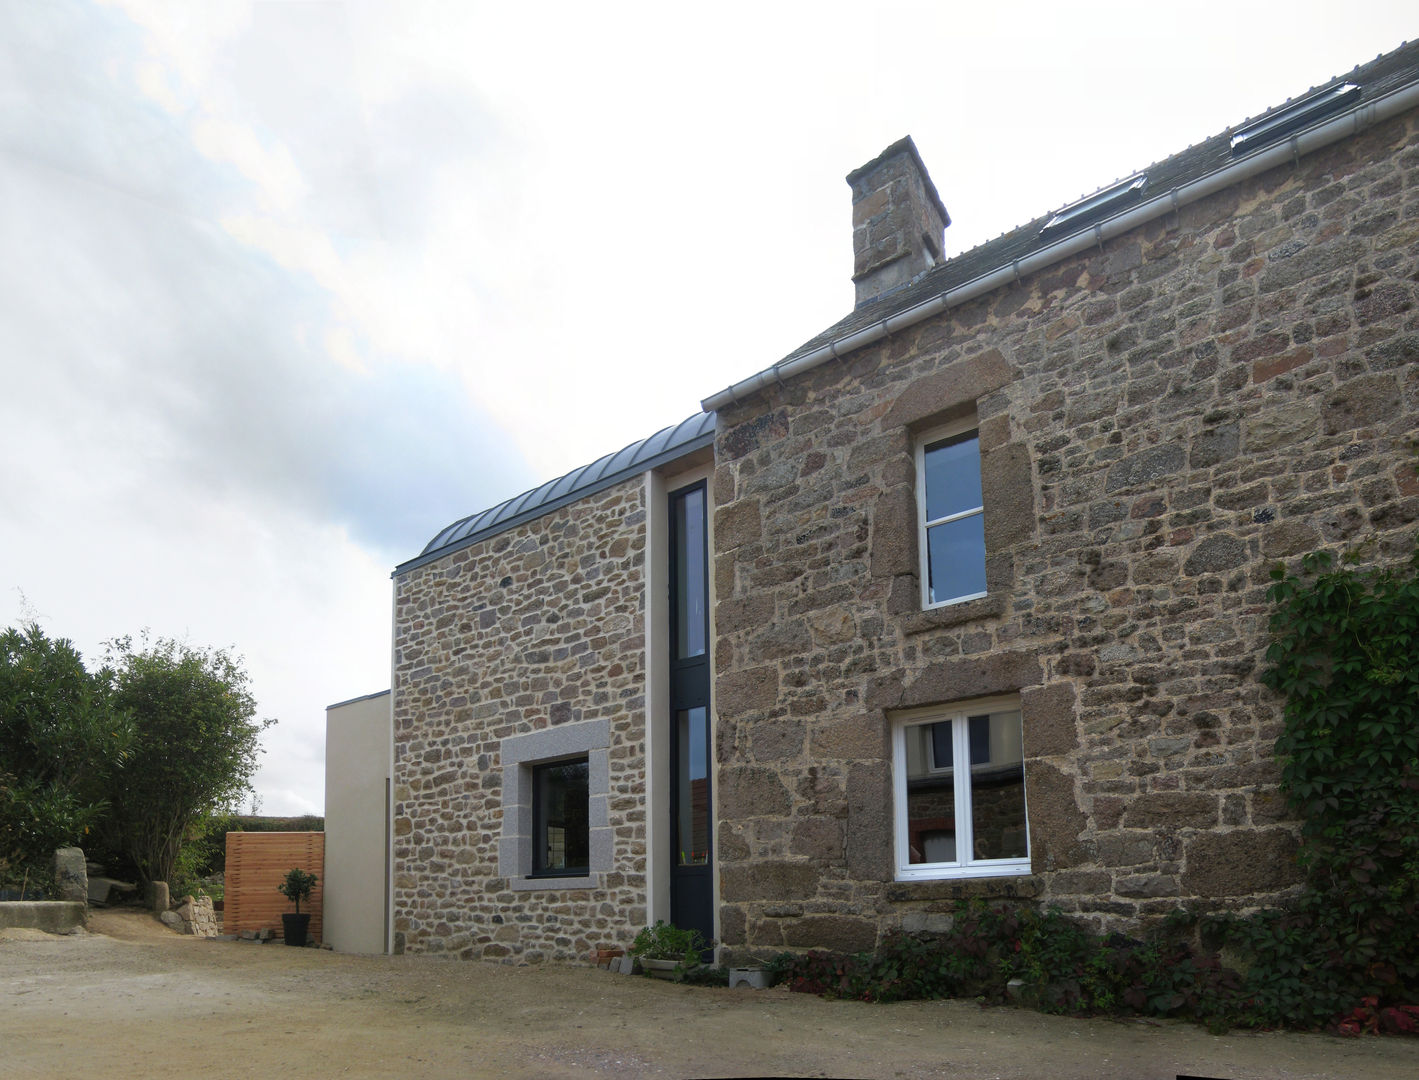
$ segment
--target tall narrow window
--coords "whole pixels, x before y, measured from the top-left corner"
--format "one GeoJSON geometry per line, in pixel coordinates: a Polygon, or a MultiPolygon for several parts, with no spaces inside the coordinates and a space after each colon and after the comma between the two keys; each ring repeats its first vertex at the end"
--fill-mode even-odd
{"type": "Polygon", "coordinates": [[[986,596],[984,518],[978,433],[973,429],[956,428],[938,432],[918,444],[918,469],[919,537],[924,606],[929,608],[986,596]]]}
{"type": "Polygon", "coordinates": [[[534,828],[533,876],[583,876],[588,874],[590,862],[588,796],[589,765],[586,757],[575,760],[533,766],[533,806],[534,828]]]}
{"type": "Polygon", "coordinates": [[[920,711],[898,718],[894,726],[894,780],[898,879],[1019,875],[1030,870],[1020,712],[1014,700],[1001,700],[945,710],[920,711]]]}
{"type": "Polygon", "coordinates": [[[708,598],[708,492],[703,480],[672,491],[669,496],[670,647],[669,652],[670,758],[670,835],[673,855],[670,868],[670,920],[678,927],[698,930],[707,942],[715,937],[713,864],[710,856],[713,840],[713,798],[711,770],[710,689],[708,598]]]}

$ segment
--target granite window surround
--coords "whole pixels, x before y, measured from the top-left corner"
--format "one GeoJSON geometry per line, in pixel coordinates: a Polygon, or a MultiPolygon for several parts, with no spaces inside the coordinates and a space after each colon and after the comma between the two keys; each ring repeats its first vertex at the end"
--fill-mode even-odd
{"type": "Polygon", "coordinates": [[[556,890],[598,888],[613,866],[613,834],[608,817],[610,724],[605,718],[555,727],[502,739],[501,750],[504,802],[499,854],[499,875],[506,878],[512,890],[556,890]],[[532,876],[534,843],[533,766],[583,756],[588,761],[589,875],[576,877],[532,876]]]}

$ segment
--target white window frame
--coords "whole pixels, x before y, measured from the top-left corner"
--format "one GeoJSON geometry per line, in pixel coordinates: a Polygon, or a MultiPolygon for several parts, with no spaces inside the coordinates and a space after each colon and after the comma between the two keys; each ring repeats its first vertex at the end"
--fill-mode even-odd
{"type": "MultiPolygon", "coordinates": [[[[956,762],[970,762],[969,716],[989,713],[1020,712],[1019,697],[1007,696],[918,709],[894,715],[892,723],[895,879],[903,881],[982,878],[1028,875],[1031,871],[1029,831],[1028,792],[1025,793],[1025,823],[1026,855],[1022,858],[981,860],[968,857],[950,862],[914,863],[910,862],[910,826],[908,803],[907,730],[915,727],[948,721],[952,723],[953,757],[956,762]]],[[[954,800],[957,853],[974,851],[973,822],[971,811],[971,769],[955,769],[954,800]]]]}
{"type": "MultiPolygon", "coordinates": [[[[928,446],[946,439],[976,431],[979,446],[977,418],[973,415],[950,424],[931,430],[917,440],[915,449],[919,563],[922,606],[924,610],[946,607],[985,597],[988,592],[982,591],[934,601],[931,597],[930,554],[928,534],[931,527],[983,514],[983,505],[961,511],[933,520],[927,520],[927,489],[925,463],[925,453],[928,446]]],[[[984,566],[985,551],[982,547],[981,558],[984,566]]]]}

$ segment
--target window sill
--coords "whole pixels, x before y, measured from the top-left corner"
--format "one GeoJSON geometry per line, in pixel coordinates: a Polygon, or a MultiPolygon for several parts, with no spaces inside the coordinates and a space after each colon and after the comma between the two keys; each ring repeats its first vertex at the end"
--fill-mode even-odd
{"type": "Polygon", "coordinates": [[[585,876],[571,877],[555,877],[549,876],[513,878],[508,881],[509,888],[514,891],[544,891],[598,889],[601,884],[601,877],[598,873],[585,876]]]}
{"type": "Polygon", "coordinates": [[[930,879],[892,882],[885,891],[887,899],[894,902],[974,899],[1033,899],[1038,897],[1044,888],[1039,876],[1024,874],[1011,877],[930,879]]]}
{"type": "Polygon", "coordinates": [[[917,612],[902,619],[902,629],[905,634],[912,635],[932,630],[955,626],[983,618],[1005,614],[1007,601],[1006,592],[1001,590],[976,599],[917,612]]]}

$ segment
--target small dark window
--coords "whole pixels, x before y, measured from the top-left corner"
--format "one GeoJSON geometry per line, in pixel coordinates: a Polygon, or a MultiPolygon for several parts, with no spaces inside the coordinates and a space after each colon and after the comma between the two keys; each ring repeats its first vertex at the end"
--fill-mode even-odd
{"type": "Polygon", "coordinates": [[[1147,173],[1140,173],[1069,205],[1055,213],[1043,227],[1039,235],[1043,238],[1070,233],[1108,217],[1141,200],[1147,186],[1147,173]]]}
{"type": "Polygon", "coordinates": [[[533,803],[534,837],[533,876],[585,876],[589,873],[588,759],[583,758],[535,766],[533,770],[533,803]]]}
{"type": "Polygon", "coordinates": [[[1237,130],[1231,138],[1232,154],[1236,156],[1275,142],[1320,120],[1340,112],[1352,104],[1358,104],[1362,89],[1359,85],[1347,82],[1313,94],[1237,130]]]}

